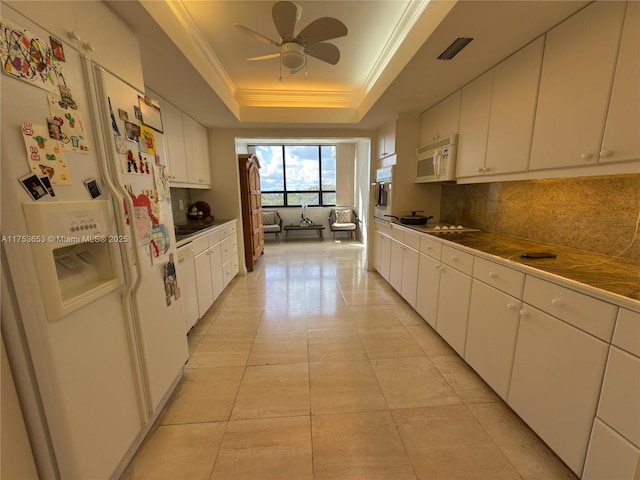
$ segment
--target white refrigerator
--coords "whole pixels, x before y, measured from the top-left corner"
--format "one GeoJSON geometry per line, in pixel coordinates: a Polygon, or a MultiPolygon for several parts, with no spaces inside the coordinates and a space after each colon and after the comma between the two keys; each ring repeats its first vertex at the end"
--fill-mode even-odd
{"type": "MultiPolygon", "coordinates": [[[[41,478],[90,479],[117,477],[182,376],[188,352],[179,279],[175,280],[175,241],[168,188],[163,173],[161,114],[152,100],[64,44],[64,62],[55,62],[56,69],[39,78],[25,78],[21,73],[0,75],[2,144],[1,148],[2,330],[41,478]],[[35,147],[36,137],[44,137],[46,147],[35,147]],[[73,119],[81,130],[65,130],[73,119]]],[[[7,32],[14,32],[16,37],[48,43],[49,34],[10,8],[2,7],[4,43],[3,62],[7,60],[7,32]]]]}

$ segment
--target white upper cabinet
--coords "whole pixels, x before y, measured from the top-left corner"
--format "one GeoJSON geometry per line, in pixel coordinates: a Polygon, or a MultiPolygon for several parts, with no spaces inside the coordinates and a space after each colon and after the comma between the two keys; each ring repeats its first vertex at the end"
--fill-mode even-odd
{"type": "Polygon", "coordinates": [[[113,73],[127,81],[141,92],[145,91],[141,65],[141,57],[136,36],[123,21],[102,2],[96,1],[54,1],[12,1],[7,4],[59,38],[65,44],[73,47],[113,73]]]}
{"type": "Polygon", "coordinates": [[[434,142],[441,138],[447,137],[458,133],[460,113],[460,105],[461,91],[459,90],[432,107],[421,115],[420,137],[420,145],[426,145],[434,142]]]}
{"type": "Polygon", "coordinates": [[[496,174],[526,171],[528,167],[538,91],[544,44],[544,37],[541,37],[496,66],[494,70],[493,91],[492,95],[486,158],[483,173],[496,174]]]}
{"type": "Polygon", "coordinates": [[[610,162],[640,159],[640,3],[636,1],[630,1],[627,6],[619,54],[615,74],[613,87],[600,158],[600,162],[610,162]]]}
{"type": "Polygon", "coordinates": [[[187,162],[187,171],[189,183],[207,188],[211,183],[211,179],[209,159],[209,152],[208,137],[206,128],[187,115],[183,113],[183,127],[185,147],[185,151],[187,162]]]}
{"type": "Polygon", "coordinates": [[[589,165],[597,164],[601,146],[626,4],[622,2],[597,1],[589,5],[547,33],[533,137],[530,170],[589,165]]]}
{"type": "Polygon", "coordinates": [[[456,176],[461,177],[477,175],[482,175],[485,171],[485,158],[488,134],[494,71],[493,68],[462,88],[458,142],[458,151],[456,171],[456,176]]]}
{"type": "Polygon", "coordinates": [[[170,103],[165,101],[162,111],[164,134],[166,140],[167,154],[167,164],[169,179],[173,182],[188,182],[186,158],[182,119],[182,112],[170,103]]]}
{"type": "Polygon", "coordinates": [[[395,119],[383,125],[378,131],[378,158],[383,158],[395,154],[396,134],[397,125],[395,119]]]}

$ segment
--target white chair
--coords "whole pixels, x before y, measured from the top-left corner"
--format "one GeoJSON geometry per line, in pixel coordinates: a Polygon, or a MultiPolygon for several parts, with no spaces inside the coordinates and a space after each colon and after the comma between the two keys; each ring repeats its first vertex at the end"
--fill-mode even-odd
{"type": "Polygon", "coordinates": [[[350,238],[355,240],[355,235],[358,228],[359,218],[352,207],[336,207],[331,209],[329,217],[329,224],[332,235],[332,240],[335,240],[335,232],[349,232],[350,238]]]}
{"type": "Polygon", "coordinates": [[[283,220],[279,215],[277,211],[267,211],[263,210],[262,212],[263,230],[264,234],[271,233],[275,234],[276,242],[279,242],[280,234],[283,230],[283,220]]]}

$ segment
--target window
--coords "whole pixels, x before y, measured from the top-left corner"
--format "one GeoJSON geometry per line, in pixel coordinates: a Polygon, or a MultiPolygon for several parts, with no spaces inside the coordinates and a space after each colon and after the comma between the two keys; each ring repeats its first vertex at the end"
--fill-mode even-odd
{"type": "Polygon", "coordinates": [[[260,176],[261,180],[262,206],[299,206],[303,205],[320,206],[334,206],[336,202],[336,145],[257,145],[253,146],[261,164],[260,176]]]}

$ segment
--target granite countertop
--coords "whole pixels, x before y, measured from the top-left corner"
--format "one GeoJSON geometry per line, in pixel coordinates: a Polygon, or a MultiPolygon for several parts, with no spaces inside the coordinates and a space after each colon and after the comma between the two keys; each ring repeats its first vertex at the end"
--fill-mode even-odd
{"type": "Polygon", "coordinates": [[[532,268],[634,300],[640,300],[640,263],[626,259],[614,258],[609,256],[502,234],[483,232],[467,232],[461,233],[429,234],[478,251],[504,259],[519,265],[532,268]],[[523,252],[552,252],[558,256],[555,258],[534,259],[519,257],[523,252]]]}
{"type": "Polygon", "coordinates": [[[215,219],[207,224],[204,228],[195,232],[181,235],[176,235],[176,246],[179,247],[183,246],[189,243],[199,237],[205,235],[209,233],[211,229],[218,227],[233,220],[234,219],[215,219]]]}

